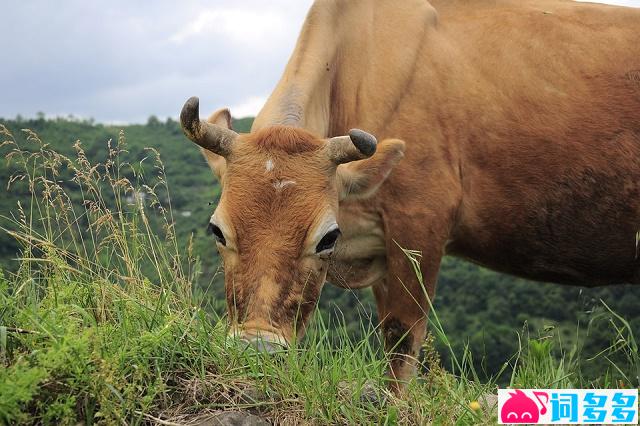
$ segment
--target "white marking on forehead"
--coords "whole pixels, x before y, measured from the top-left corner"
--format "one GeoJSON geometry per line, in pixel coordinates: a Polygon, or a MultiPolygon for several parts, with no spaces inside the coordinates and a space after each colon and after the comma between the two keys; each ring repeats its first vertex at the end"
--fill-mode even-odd
{"type": "Polygon", "coordinates": [[[291,180],[277,180],[273,183],[273,187],[277,190],[281,190],[285,188],[286,186],[290,186],[296,185],[296,182],[291,180]]]}
{"type": "Polygon", "coordinates": [[[265,163],[265,168],[268,173],[274,169],[274,162],[270,159],[268,159],[265,163]]]}

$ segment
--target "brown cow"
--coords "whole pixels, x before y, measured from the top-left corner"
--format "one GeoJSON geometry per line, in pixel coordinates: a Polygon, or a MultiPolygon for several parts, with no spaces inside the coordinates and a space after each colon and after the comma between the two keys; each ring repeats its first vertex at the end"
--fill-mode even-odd
{"type": "Polygon", "coordinates": [[[640,264],[635,236],[640,227],[640,10],[567,1],[477,0],[401,0],[318,0],[312,7],[284,75],[254,123],[251,134],[238,135],[230,129],[230,113],[224,109],[199,122],[197,98],[187,102],[180,117],[187,135],[200,146],[223,187],[222,198],[210,222],[224,263],[229,314],[234,328],[249,340],[288,342],[301,335],[326,278],[334,284],[352,288],[373,287],[387,349],[392,351],[390,372],[396,391],[411,374],[425,330],[428,300],[401,246],[422,252],[420,264],[428,294],[432,298],[442,256],[449,253],[494,269],[531,279],[586,286],[640,282],[640,264]],[[357,126],[383,138],[394,137],[376,146],[374,138],[358,130],[341,137],[357,126]]]}

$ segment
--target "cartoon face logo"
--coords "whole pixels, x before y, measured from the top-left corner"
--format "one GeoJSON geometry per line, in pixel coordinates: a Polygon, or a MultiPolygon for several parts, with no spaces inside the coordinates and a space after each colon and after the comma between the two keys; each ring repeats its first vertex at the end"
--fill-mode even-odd
{"type": "Polygon", "coordinates": [[[542,409],[539,409],[537,403],[519,390],[515,390],[515,392],[510,392],[510,397],[504,404],[501,410],[501,421],[504,423],[518,424],[529,423],[534,423],[538,422],[540,414],[545,414],[547,410],[545,405],[548,400],[548,395],[544,392],[533,392],[542,409]],[[545,404],[541,401],[540,397],[545,397],[545,404]]]}

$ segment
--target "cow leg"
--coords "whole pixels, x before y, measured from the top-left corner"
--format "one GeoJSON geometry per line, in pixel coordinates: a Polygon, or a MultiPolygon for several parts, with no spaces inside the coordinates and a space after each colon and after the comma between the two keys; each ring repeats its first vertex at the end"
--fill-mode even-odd
{"type": "Polygon", "coordinates": [[[457,160],[457,153],[445,150],[436,145],[428,145],[429,155],[411,159],[410,144],[403,164],[389,178],[388,191],[380,193],[380,199],[384,201],[380,209],[384,227],[386,258],[386,276],[383,284],[375,289],[381,327],[390,364],[389,372],[390,388],[400,394],[407,381],[414,376],[420,350],[426,335],[427,317],[431,300],[433,300],[438,273],[445,246],[458,219],[462,198],[462,190],[460,170],[457,160]],[[419,268],[414,268],[410,256],[417,260],[419,268]],[[420,253],[408,254],[403,250],[415,250],[420,253]],[[418,176],[411,168],[424,171],[418,176]],[[409,166],[410,160],[417,164],[409,166]]]}
{"type": "Polygon", "coordinates": [[[443,251],[443,245],[436,245],[431,249],[423,250],[419,259],[423,285],[422,286],[408,256],[394,243],[388,247],[390,252],[387,258],[388,273],[386,279],[378,283],[373,289],[376,298],[386,354],[389,358],[390,366],[387,374],[390,380],[389,386],[392,391],[397,394],[401,393],[408,381],[415,375],[421,346],[426,336],[427,317],[429,309],[429,299],[433,300],[438,272],[443,251]]]}

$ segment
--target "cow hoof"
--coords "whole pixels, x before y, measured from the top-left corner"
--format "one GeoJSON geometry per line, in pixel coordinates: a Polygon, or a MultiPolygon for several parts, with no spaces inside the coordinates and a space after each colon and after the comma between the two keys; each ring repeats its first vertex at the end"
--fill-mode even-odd
{"type": "Polygon", "coordinates": [[[251,405],[252,404],[260,404],[272,400],[267,393],[251,386],[249,386],[238,393],[238,403],[243,404],[251,405]]]}
{"type": "Polygon", "coordinates": [[[382,389],[376,386],[372,382],[367,382],[363,387],[360,396],[360,402],[364,404],[369,404],[377,407],[381,407],[385,406],[388,400],[388,393],[386,389],[382,389]]]}
{"type": "Polygon", "coordinates": [[[199,426],[266,426],[271,425],[267,421],[258,416],[245,412],[222,412],[206,419],[196,424],[199,426]]]}
{"type": "Polygon", "coordinates": [[[348,383],[344,381],[338,383],[338,388],[341,394],[342,394],[346,397],[352,396],[354,399],[357,398],[358,402],[363,405],[372,405],[378,407],[382,407],[387,403],[389,395],[386,388],[378,386],[373,380],[368,380],[360,386],[355,383],[348,383]]]}

